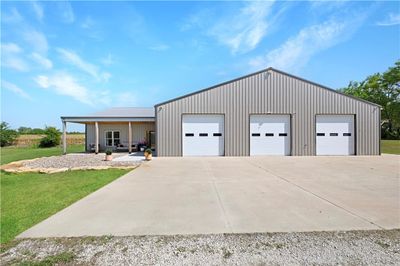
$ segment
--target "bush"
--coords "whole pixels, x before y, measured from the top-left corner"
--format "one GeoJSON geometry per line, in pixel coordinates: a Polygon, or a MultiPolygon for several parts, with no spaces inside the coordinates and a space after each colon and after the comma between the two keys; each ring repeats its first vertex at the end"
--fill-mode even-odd
{"type": "Polygon", "coordinates": [[[152,154],[152,150],[149,148],[148,147],[145,151],[145,153],[152,154]]]}
{"type": "Polygon", "coordinates": [[[46,136],[41,139],[39,145],[39,147],[44,148],[48,147],[52,147],[60,145],[61,139],[61,132],[57,129],[54,127],[46,127],[44,131],[44,133],[46,136]]]}
{"type": "Polygon", "coordinates": [[[0,146],[2,147],[12,145],[18,136],[19,135],[17,131],[15,130],[10,129],[8,123],[4,122],[1,122],[0,127],[0,146]]]}
{"type": "Polygon", "coordinates": [[[106,155],[112,155],[112,149],[108,148],[105,152],[106,155]]]}

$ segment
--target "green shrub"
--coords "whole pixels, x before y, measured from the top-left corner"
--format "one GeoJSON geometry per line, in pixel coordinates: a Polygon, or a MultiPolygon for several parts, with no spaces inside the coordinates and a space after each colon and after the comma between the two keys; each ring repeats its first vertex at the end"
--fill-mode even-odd
{"type": "Polygon", "coordinates": [[[145,151],[145,153],[152,154],[152,150],[149,148],[148,147],[145,151]]]}
{"type": "Polygon", "coordinates": [[[107,156],[108,155],[112,155],[112,149],[108,148],[105,152],[107,156]]]}
{"type": "Polygon", "coordinates": [[[44,133],[46,136],[41,139],[39,145],[39,147],[44,148],[48,147],[52,147],[60,145],[61,139],[61,132],[57,129],[54,127],[46,127],[44,131],[44,133]]]}
{"type": "Polygon", "coordinates": [[[18,136],[19,135],[17,131],[15,130],[10,129],[8,123],[4,122],[1,122],[0,127],[0,145],[1,147],[8,146],[13,144],[15,140],[18,136]]]}

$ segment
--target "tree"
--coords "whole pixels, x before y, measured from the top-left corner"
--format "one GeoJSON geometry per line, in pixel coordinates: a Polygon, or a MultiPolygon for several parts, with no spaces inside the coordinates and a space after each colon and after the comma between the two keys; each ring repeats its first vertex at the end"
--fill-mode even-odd
{"type": "Polygon", "coordinates": [[[12,145],[17,137],[18,137],[18,132],[9,128],[9,124],[5,122],[1,122],[0,127],[0,146],[2,147],[10,145],[12,145]]]}
{"type": "Polygon", "coordinates": [[[381,116],[382,124],[382,138],[393,139],[400,139],[400,60],[395,63],[394,67],[391,67],[383,73],[377,73],[367,77],[364,81],[360,82],[351,81],[347,87],[340,90],[347,94],[373,102],[382,106],[381,116]]]}
{"type": "Polygon", "coordinates": [[[46,127],[44,131],[44,133],[46,136],[41,139],[39,145],[39,147],[43,148],[48,147],[52,147],[57,146],[60,144],[61,138],[61,133],[57,128],[53,127],[46,127]]]}

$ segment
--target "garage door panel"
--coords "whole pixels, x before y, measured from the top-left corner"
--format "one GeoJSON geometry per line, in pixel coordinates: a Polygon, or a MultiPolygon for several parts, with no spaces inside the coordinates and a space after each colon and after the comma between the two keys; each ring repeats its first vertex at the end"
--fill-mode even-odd
{"type": "Polygon", "coordinates": [[[183,156],[220,156],[224,155],[224,115],[184,115],[182,121],[183,154],[183,156]]]}
{"type": "Polygon", "coordinates": [[[290,155],[290,115],[250,115],[250,155],[290,155]]]}
{"type": "Polygon", "coordinates": [[[354,134],[354,115],[316,115],[316,155],[354,155],[354,143],[355,138],[354,134]]]}

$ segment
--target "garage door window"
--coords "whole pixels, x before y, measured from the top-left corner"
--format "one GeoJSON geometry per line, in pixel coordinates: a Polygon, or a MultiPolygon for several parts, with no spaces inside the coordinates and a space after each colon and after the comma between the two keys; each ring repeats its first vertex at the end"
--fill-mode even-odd
{"type": "Polygon", "coordinates": [[[255,137],[260,137],[260,134],[258,133],[252,133],[252,136],[255,137]]]}
{"type": "Polygon", "coordinates": [[[208,135],[208,133],[199,133],[199,136],[202,137],[207,137],[208,135]]]}
{"type": "Polygon", "coordinates": [[[351,133],[343,133],[343,136],[351,136],[351,133]]]}
{"type": "Polygon", "coordinates": [[[338,133],[330,133],[330,136],[338,136],[338,133]]]}
{"type": "Polygon", "coordinates": [[[325,136],[325,133],[317,133],[317,136],[325,136]]]}
{"type": "Polygon", "coordinates": [[[186,133],[185,136],[188,137],[194,137],[194,134],[192,133],[186,133]]]}
{"type": "Polygon", "coordinates": [[[265,136],[268,137],[272,137],[275,135],[272,133],[266,133],[265,136]]]}
{"type": "Polygon", "coordinates": [[[213,136],[217,137],[221,137],[222,135],[222,133],[213,133],[213,136]]]}

